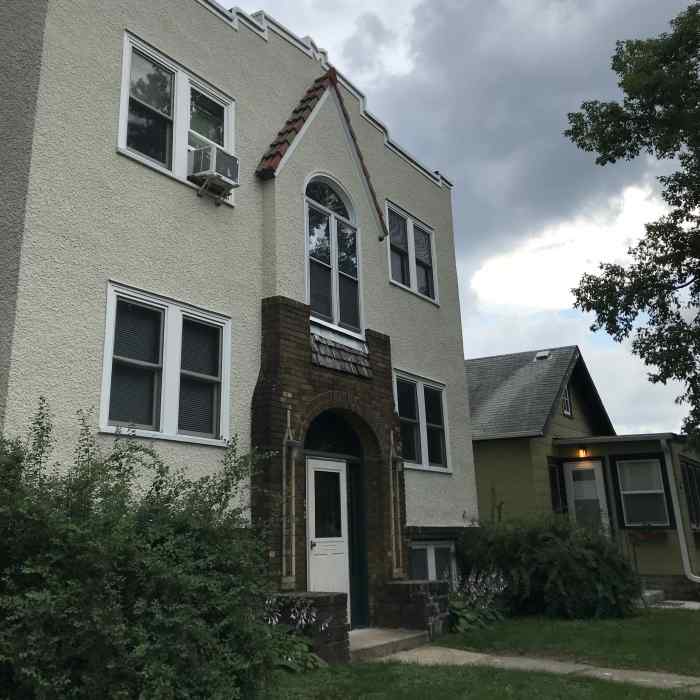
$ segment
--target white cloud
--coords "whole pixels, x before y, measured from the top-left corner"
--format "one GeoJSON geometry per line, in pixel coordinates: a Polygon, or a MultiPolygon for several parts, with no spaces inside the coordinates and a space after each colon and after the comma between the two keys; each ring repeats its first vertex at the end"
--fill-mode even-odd
{"type": "Polygon", "coordinates": [[[594,271],[601,261],[611,262],[624,260],[629,246],[638,240],[644,232],[644,224],[659,218],[665,211],[663,202],[650,187],[631,186],[625,189],[621,197],[610,201],[607,209],[587,214],[571,221],[566,221],[535,234],[523,244],[506,253],[486,259],[471,279],[470,285],[481,308],[517,307],[535,310],[571,308],[573,301],[571,290],[583,273],[594,271]]]}

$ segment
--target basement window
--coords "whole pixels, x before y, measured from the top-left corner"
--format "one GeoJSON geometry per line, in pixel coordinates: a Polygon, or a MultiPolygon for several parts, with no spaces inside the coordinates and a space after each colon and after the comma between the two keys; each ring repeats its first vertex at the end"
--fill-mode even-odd
{"type": "Polygon", "coordinates": [[[456,569],[454,551],[454,545],[449,542],[412,542],[409,547],[409,577],[413,580],[429,580],[434,581],[447,580],[452,583],[456,581],[456,569]]]}

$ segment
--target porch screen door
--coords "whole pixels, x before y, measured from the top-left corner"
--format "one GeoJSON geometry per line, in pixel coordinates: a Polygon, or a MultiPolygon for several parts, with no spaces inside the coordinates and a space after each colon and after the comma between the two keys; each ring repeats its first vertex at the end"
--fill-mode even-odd
{"type": "Polygon", "coordinates": [[[597,461],[564,463],[563,468],[566,486],[570,517],[579,525],[609,532],[609,516],[601,462],[597,461]]]}
{"type": "Polygon", "coordinates": [[[308,551],[308,587],[310,591],[347,593],[349,598],[349,578],[346,462],[307,458],[307,529],[308,551]]]}

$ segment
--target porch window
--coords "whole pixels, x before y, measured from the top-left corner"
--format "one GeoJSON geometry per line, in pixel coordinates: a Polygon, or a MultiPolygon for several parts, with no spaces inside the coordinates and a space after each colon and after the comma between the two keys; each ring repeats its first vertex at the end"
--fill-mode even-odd
{"type": "Polygon", "coordinates": [[[358,232],[352,221],[349,207],[337,189],[323,178],[316,178],[310,182],[306,189],[307,235],[309,298],[312,314],[316,318],[356,332],[361,331],[361,322],[359,285],[358,232]]]}
{"type": "Polygon", "coordinates": [[[688,507],[690,525],[692,529],[700,530],[700,465],[695,464],[688,462],[682,462],[681,466],[688,507]]]}
{"type": "Polygon", "coordinates": [[[627,527],[670,527],[670,522],[667,501],[662,472],[662,464],[660,459],[631,459],[617,461],[617,467],[624,520],[627,527]]]}
{"type": "Polygon", "coordinates": [[[443,470],[448,468],[447,443],[445,433],[446,427],[444,397],[444,388],[426,380],[396,374],[396,390],[397,408],[401,428],[402,458],[410,465],[431,469],[443,470]]]}
{"type": "Polygon", "coordinates": [[[453,544],[449,542],[436,542],[432,543],[414,542],[409,546],[409,577],[414,580],[449,580],[452,584],[456,579],[456,570],[453,544]]]}

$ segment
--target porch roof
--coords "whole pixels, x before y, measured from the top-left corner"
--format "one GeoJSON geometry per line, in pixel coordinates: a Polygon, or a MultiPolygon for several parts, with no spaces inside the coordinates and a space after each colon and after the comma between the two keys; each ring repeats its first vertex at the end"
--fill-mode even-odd
{"type": "Polygon", "coordinates": [[[596,436],[572,438],[553,438],[553,444],[559,446],[576,446],[588,444],[595,444],[618,443],[669,440],[685,441],[685,437],[674,433],[647,433],[645,434],[631,434],[607,436],[596,436]]]}

